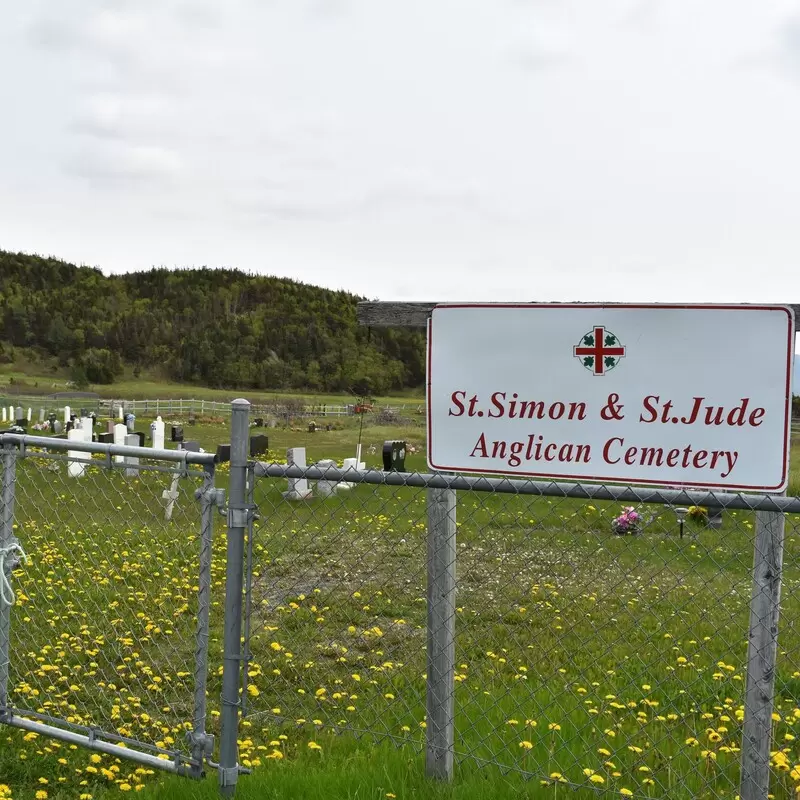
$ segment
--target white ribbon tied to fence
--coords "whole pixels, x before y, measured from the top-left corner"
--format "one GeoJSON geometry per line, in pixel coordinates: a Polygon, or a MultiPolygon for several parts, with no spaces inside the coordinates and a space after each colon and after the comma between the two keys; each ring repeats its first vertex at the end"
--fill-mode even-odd
{"type": "MultiPolygon", "coordinates": [[[[16,555],[27,564],[29,558],[19,543],[15,543],[0,549],[0,609],[4,606],[12,607],[15,603],[16,597],[10,582],[9,577],[6,572],[6,566],[7,562],[12,564],[12,570],[14,565],[10,558],[16,555]]],[[[11,569],[7,572],[10,576],[11,569]]]]}

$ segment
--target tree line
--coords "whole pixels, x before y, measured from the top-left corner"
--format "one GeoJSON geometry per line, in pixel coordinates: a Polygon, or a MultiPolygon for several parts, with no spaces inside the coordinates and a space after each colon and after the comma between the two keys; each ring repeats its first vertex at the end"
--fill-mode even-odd
{"type": "Polygon", "coordinates": [[[71,264],[56,259],[0,250],[0,356],[10,360],[13,347],[35,348],[57,360],[78,384],[110,384],[129,367],[135,375],[159,373],[167,379],[219,388],[284,389],[379,394],[425,385],[425,341],[423,331],[362,328],[355,319],[358,296],[299,283],[289,279],[251,274],[231,269],[156,269],[106,277],[99,269],[71,264]]]}

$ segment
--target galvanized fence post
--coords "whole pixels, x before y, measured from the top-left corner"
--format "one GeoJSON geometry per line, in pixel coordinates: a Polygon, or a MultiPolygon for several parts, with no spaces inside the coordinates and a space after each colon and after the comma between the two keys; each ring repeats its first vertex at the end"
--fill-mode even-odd
{"type": "Polygon", "coordinates": [[[214,483],[214,465],[206,466],[203,487],[195,493],[201,504],[201,527],[198,596],[198,614],[195,655],[195,687],[193,729],[191,735],[192,755],[197,764],[192,766],[192,777],[203,777],[203,763],[213,754],[213,739],[206,733],[209,628],[210,620],[212,546],[215,508],[219,505],[214,483]]]}
{"type": "Polygon", "coordinates": [[[445,781],[452,780],[454,759],[455,611],[456,511],[456,492],[449,488],[432,488],[427,491],[428,525],[427,633],[426,762],[426,776],[445,781]]]}
{"type": "Polygon", "coordinates": [[[246,483],[249,449],[249,401],[237,398],[231,405],[230,479],[228,505],[226,586],[224,629],[223,682],[221,704],[221,720],[219,784],[221,793],[227,797],[234,794],[239,772],[237,740],[240,708],[242,608],[243,594],[244,540],[247,529],[249,513],[247,505],[246,483]]]}
{"type": "MultiPolygon", "coordinates": [[[[11,576],[15,555],[12,548],[17,542],[13,530],[15,505],[16,465],[17,451],[12,445],[4,445],[3,452],[2,492],[0,496],[0,553],[4,553],[0,581],[10,588],[11,576]]],[[[8,716],[8,692],[10,657],[10,637],[11,607],[10,598],[6,596],[7,592],[3,591],[0,595],[0,723],[8,716]]]]}
{"type": "Polygon", "coordinates": [[[784,540],[785,514],[781,512],[757,511],[754,554],[753,581],[749,629],[744,723],[741,753],[741,773],[740,800],[766,800],[769,793],[774,693],[784,540]]]}

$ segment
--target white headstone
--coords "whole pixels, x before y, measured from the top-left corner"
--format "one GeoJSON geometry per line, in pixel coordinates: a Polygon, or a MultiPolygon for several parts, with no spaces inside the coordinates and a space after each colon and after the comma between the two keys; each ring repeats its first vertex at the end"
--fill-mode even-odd
{"type": "Polygon", "coordinates": [[[44,408],[40,408],[39,417],[39,423],[41,424],[45,422],[45,410],[44,408]]]}
{"type": "Polygon", "coordinates": [[[178,489],[179,483],[180,473],[176,471],[172,477],[170,488],[163,491],[162,498],[166,501],[165,512],[165,519],[167,522],[171,521],[172,515],[176,500],[178,499],[179,493],[178,489]]]}
{"type": "MultiPolygon", "coordinates": [[[[123,460],[125,464],[125,477],[138,477],[139,472],[138,467],[140,458],[132,456],[124,456],[123,460]]],[[[130,434],[126,432],[123,438],[123,443],[129,446],[138,447],[139,443],[139,436],[136,434],[130,434]]],[[[115,425],[115,439],[116,437],[116,428],[120,428],[127,431],[126,425],[115,425]]]]}
{"type": "MultiPolygon", "coordinates": [[[[335,493],[339,485],[336,481],[332,481],[323,479],[316,482],[316,492],[318,496],[325,497],[329,496],[335,493]]],[[[322,459],[314,465],[322,470],[336,466],[336,462],[330,459],[322,459]]]]}
{"type": "Polygon", "coordinates": [[[118,408],[118,417],[120,421],[124,421],[124,412],[123,407],[121,404],[118,408]]]}
{"type": "MultiPolygon", "coordinates": [[[[288,478],[288,491],[283,495],[286,499],[297,500],[301,500],[310,497],[312,493],[309,488],[307,479],[303,478],[288,478]]],[[[306,468],[306,451],[304,447],[287,449],[287,464],[302,468],[306,468]]]]}
{"type": "Polygon", "coordinates": [[[14,422],[15,420],[15,411],[13,405],[8,407],[8,421],[10,422],[14,422]]]}
{"type": "MultiPolygon", "coordinates": [[[[114,445],[123,446],[126,444],[126,437],[128,434],[127,427],[121,423],[114,426],[114,445]]],[[[115,461],[121,464],[124,460],[124,456],[115,456],[115,461]]],[[[138,436],[137,438],[137,445],[138,443],[138,436]]]]}
{"type": "Polygon", "coordinates": [[[84,435],[85,442],[91,443],[93,438],[93,419],[90,417],[82,417],[80,421],[81,423],[81,429],[84,435]]]}
{"type": "Polygon", "coordinates": [[[165,431],[165,426],[161,416],[158,416],[154,424],[152,445],[154,449],[164,449],[165,431]]]}
{"type": "Polygon", "coordinates": [[[32,409],[33,408],[29,407],[27,413],[27,421],[30,423],[32,419],[32,409]]]}
{"type": "Polygon", "coordinates": [[[64,424],[68,423],[70,421],[71,415],[71,410],[69,406],[65,406],[64,409],[64,424]]]}
{"type": "MultiPolygon", "coordinates": [[[[68,467],[67,472],[70,477],[80,477],[85,473],[86,464],[75,461],[68,461],[68,467]]],[[[82,430],[74,428],[67,433],[68,441],[84,441],[84,435],[82,430]]],[[[68,451],[68,456],[70,459],[87,458],[87,454],[77,451],[68,451]]]]}
{"type": "Polygon", "coordinates": [[[357,447],[356,460],[356,468],[360,471],[364,471],[366,467],[365,462],[361,462],[362,445],[358,443],[357,447]]]}

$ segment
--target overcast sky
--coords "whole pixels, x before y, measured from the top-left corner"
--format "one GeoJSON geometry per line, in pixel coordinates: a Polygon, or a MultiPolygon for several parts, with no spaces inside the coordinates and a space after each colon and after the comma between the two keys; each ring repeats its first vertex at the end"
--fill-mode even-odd
{"type": "Polygon", "coordinates": [[[729,301],[800,302],[800,2],[741,0],[283,0],[25,0],[0,0],[0,248],[54,255],[116,272],[154,266],[233,266],[338,288],[381,299],[729,301]]]}

